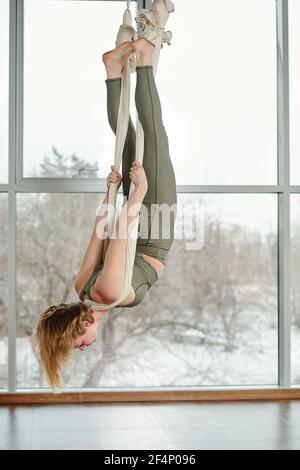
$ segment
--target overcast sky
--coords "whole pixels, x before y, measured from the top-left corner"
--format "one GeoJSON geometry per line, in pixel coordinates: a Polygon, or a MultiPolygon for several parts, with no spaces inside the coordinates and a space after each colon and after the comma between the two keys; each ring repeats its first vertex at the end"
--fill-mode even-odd
{"type": "MultiPolygon", "coordinates": [[[[173,32],[172,46],[162,48],[157,83],[162,102],[164,123],[167,131],[178,184],[276,184],[276,25],[274,0],[188,0],[175,0],[176,10],[170,17],[168,26],[173,32]]],[[[106,104],[105,72],[101,59],[102,52],[114,48],[115,37],[125,8],[125,2],[90,1],[25,0],[24,121],[24,166],[26,177],[38,172],[39,164],[46,155],[51,156],[52,145],[66,155],[75,153],[88,162],[98,162],[101,176],[105,177],[114,158],[114,137],[107,122],[106,104]]],[[[0,64],[1,136],[0,147],[2,180],[6,173],[5,163],[7,152],[7,97],[3,90],[7,89],[7,0],[0,0],[0,64]]],[[[299,42],[300,1],[290,0],[291,14],[291,72],[292,117],[300,112],[300,61],[295,52],[296,35],[299,42]]],[[[270,207],[266,201],[261,210],[264,219],[274,205],[270,198],[270,207]]],[[[299,139],[292,139],[293,155],[299,155],[299,139]]],[[[292,164],[293,175],[299,174],[300,166],[295,157],[292,164]]],[[[134,94],[135,78],[132,74],[132,114],[134,114],[134,94]]],[[[295,118],[292,122],[292,135],[296,135],[295,118]]],[[[135,2],[132,8],[135,17],[135,2]]]]}

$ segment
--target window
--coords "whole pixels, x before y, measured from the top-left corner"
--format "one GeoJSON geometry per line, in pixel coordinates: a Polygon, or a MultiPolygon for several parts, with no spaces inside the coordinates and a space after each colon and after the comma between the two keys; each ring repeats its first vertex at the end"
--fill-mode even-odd
{"type": "MultiPolygon", "coordinates": [[[[277,46],[285,48],[286,34],[278,35],[276,30],[290,33],[290,101],[291,183],[297,186],[299,170],[299,88],[300,72],[298,55],[300,8],[297,0],[190,0],[188,10],[184,1],[176,0],[176,12],[171,17],[167,28],[173,31],[172,47],[163,46],[157,76],[157,81],[178,187],[177,234],[165,272],[141,304],[132,309],[116,309],[108,315],[99,331],[100,340],[84,353],[77,350],[64,373],[66,388],[183,387],[283,386],[289,388],[289,326],[292,332],[292,383],[300,385],[299,323],[299,195],[296,188],[278,184],[278,159],[282,168],[288,162],[283,147],[276,148],[283,131],[280,111],[288,94],[277,93],[278,80],[288,76],[287,61],[277,62],[277,46]],[[291,193],[291,325],[284,321],[290,312],[282,310],[287,289],[284,282],[287,266],[283,261],[284,248],[288,246],[285,206],[278,196],[291,193]]],[[[7,363],[10,367],[9,392],[49,387],[29,338],[37,315],[51,303],[77,300],[73,282],[92,229],[96,208],[106,183],[94,178],[105,178],[113,161],[115,140],[106,117],[105,69],[101,57],[104,51],[114,48],[116,35],[127,4],[120,0],[25,0],[21,2],[2,0],[0,4],[0,284],[0,389],[8,388],[7,363]],[[11,326],[17,318],[17,330],[8,332],[8,291],[16,296],[16,309],[10,304],[11,326]],[[19,137],[9,150],[8,127],[9,104],[11,117],[17,115],[10,134],[19,137]],[[8,153],[17,169],[17,182],[8,181],[8,153]],[[15,260],[17,268],[16,290],[12,277],[8,286],[8,265],[12,267],[15,260]],[[17,247],[10,246],[8,262],[8,240],[13,240],[16,231],[17,247]],[[8,348],[8,335],[12,345],[16,344],[16,362],[13,348],[8,348]],[[9,56],[16,62],[9,73],[9,56]],[[11,210],[8,231],[8,192],[11,210]],[[12,39],[9,52],[9,29],[12,39]]],[[[131,74],[132,83],[131,116],[135,118],[135,74],[131,74]]],[[[143,1],[131,2],[133,18],[143,1]]]]}
{"type": "MultiPolygon", "coordinates": [[[[151,290],[142,304],[132,309],[117,309],[106,318],[100,330],[100,340],[87,352],[76,351],[65,375],[66,387],[187,386],[214,385],[276,384],[277,380],[277,269],[276,261],[277,241],[277,229],[276,195],[229,195],[181,195],[179,199],[179,215],[177,223],[177,239],[163,277],[151,290]],[[203,214],[194,226],[194,214],[203,214]]],[[[73,281],[92,229],[95,209],[99,198],[95,195],[69,194],[22,194],[18,198],[18,386],[23,388],[47,386],[28,340],[28,332],[37,314],[50,304],[75,300],[73,281]]]]}
{"type": "Polygon", "coordinates": [[[291,242],[292,240],[291,249],[291,269],[292,273],[291,280],[291,303],[292,325],[292,382],[299,385],[300,383],[300,307],[300,293],[299,289],[300,273],[300,220],[299,216],[300,202],[300,194],[293,194],[291,197],[291,242]]]}
{"type": "Polygon", "coordinates": [[[291,120],[290,124],[291,128],[291,184],[300,185],[300,143],[299,130],[300,108],[300,61],[299,56],[300,52],[299,48],[300,40],[299,24],[300,18],[300,3],[296,0],[289,0],[289,8],[290,16],[289,14],[290,42],[290,114],[291,120]]]}
{"type": "Polygon", "coordinates": [[[189,0],[188,9],[185,1],[176,1],[176,14],[170,17],[169,27],[173,32],[172,47],[164,46],[161,56],[157,79],[163,101],[163,108],[167,131],[171,132],[170,147],[174,161],[178,184],[258,184],[276,184],[277,178],[276,157],[276,3],[272,0],[189,0]]]}
{"type": "Polygon", "coordinates": [[[8,109],[9,95],[8,97],[9,88],[8,84],[9,80],[9,6],[9,0],[2,0],[0,3],[0,71],[1,69],[0,78],[0,137],[1,135],[0,144],[0,184],[7,183],[8,181],[8,109]]]}
{"type": "Polygon", "coordinates": [[[69,194],[23,194],[18,196],[17,267],[18,295],[18,318],[17,379],[19,387],[38,387],[43,386],[43,375],[28,337],[37,316],[42,310],[55,303],[76,301],[76,293],[73,287],[73,283],[78,270],[78,263],[82,259],[83,253],[92,231],[92,222],[99,198],[97,195],[69,194]]]}
{"type": "Polygon", "coordinates": [[[0,194],[0,221],[1,219],[0,228],[0,389],[7,388],[7,372],[8,356],[7,358],[8,350],[8,317],[7,313],[8,297],[8,287],[7,283],[8,261],[7,257],[8,245],[8,199],[6,194],[0,194]]]}
{"type": "MultiPolygon", "coordinates": [[[[291,166],[291,183],[299,186],[300,165],[299,161],[300,149],[300,142],[298,129],[299,125],[300,111],[300,85],[299,87],[300,73],[299,46],[300,36],[298,27],[300,18],[300,5],[298,1],[289,0],[289,29],[290,59],[290,132],[291,166]]],[[[292,327],[292,383],[300,385],[300,360],[299,339],[300,317],[299,278],[300,274],[299,266],[300,246],[300,222],[299,218],[300,198],[300,194],[292,194],[291,197],[291,305],[292,327]]]]}
{"type": "Polygon", "coordinates": [[[23,164],[25,177],[69,177],[87,174],[104,177],[110,167],[114,149],[114,137],[106,118],[105,69],[102,60],[102,53],[115,47],[115,39],[125,7],[124,1],[75,1],[25,0],[24,23],[24,149],[23,164]],[[77,164],[71,172],[63,163],[69,160],[70,155],[77,164]],[[53,165],[53,169],[49,164],[46,171],[41,164],[45,156],[53,165]],[[99,171],[81,172],[84,168],[100,169],[99,171]],[[60,159],[61,167],[55,165],[60,159]]]}

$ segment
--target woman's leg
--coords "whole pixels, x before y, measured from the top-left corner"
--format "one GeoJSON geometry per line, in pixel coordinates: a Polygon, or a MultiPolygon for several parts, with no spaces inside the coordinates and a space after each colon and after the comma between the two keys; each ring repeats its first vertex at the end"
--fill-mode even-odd
{"type": "Polygon", "coordinates": [[[166,257],[174,240],[174,227],[176,215],[176,209],[177,199],[175,174],[170,156],[168,139],[162,118],[162,112],[160,100],[154,77],[153,65],[138,65],[136,70],[137,72],[137,80],[135,98],[138,115],[144,131],[144,150],[143,165],[147,176],[148,184],[148,190],[143,203],[148,208],[148,238],[139,238],[137,242],[138,250],[163,261],[166,257]],[[162,225],[159,221],[159,210],[154,211],[154,216],[151,221],[151,204],[161,205],[165,204],[174,209],[170,213],[170,217],[163,219],[164,228],[169,234],[169,238],[163,238],[162,231],[162,225]],[[151,227],[154,223],[159,226],[159,238],[154,238],[151,234],[151,227]]]}
{"type": "MultiPolygon", "coordinates": [[[[130,181],[129,171],[135,158],[136,142],[136,133],[131,118],[130,119],[125,144],[122,157],[122,163],[123,193],[128,199],[131,180],[130,181]]],[[[109,124],[114,133],[116,134],[121,91],[121,77],[118,78],[110,78],[106,79],[107,93],[107,111],[109,124]]]]}
{"type": "Polygon", "coordinates": [[[148,203],[159,204],[167,203],[171,205],[177,202],[175,174],[170,156],[168,138],[162,119],[162,112],[160,100],[154,77],[153,68],[152,64],[143,66],[137,66],[137,81],[135,97],[138,116],[144,131],[144,150],[143,163],[148,181],[148,191],[144,201],[148,203]]]}

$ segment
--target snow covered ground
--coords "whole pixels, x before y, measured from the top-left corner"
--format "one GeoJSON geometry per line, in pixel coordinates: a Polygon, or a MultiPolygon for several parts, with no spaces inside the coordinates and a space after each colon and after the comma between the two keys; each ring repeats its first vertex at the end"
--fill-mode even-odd
{"type": "MultiPolygon", "coordinates": [[[[197,337],[186,332],[183,343],[176,343],[168,342],[149,336],[145,337],[143,343],[135,346],[134,341],[128,340],[118,353],[117,358],[106,366],[95,386],[106,387],[201,386],[275,385],[277,381],[277,325],[272,325],[267,328],[262,327],[252,313],[252,324],[236,337],[235,346],[232,351],[226,352],[222,346],[208,346],[200,340],[197,345],[197,337]]],[[[18,386],[22,388],[46,386],[46,382],[41,378],[41,371],[34,355],[28,338],[17,338],[17,364],[18,386]]],[[[66,386],[75,387],[80,387],[85,385],[86,376],[95,363],[95,350],[91,350],[83,354],[76,351],[71,368],[73,373],[66,386]]],[[[293,382],[300,385],[300,330],[292,326],[292,366],[293,382]]],[[[6,374],[7,354],[7,338],[0,340],[0,372],[3,386],[3,379],[6,374]]]]}

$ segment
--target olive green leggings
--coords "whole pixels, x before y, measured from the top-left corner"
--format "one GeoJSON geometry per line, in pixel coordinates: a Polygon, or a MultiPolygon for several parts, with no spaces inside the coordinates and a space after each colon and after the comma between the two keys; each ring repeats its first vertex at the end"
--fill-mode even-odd
{"type": "MultiPolygon", "coordinates": [[[[145,217],[141,236],[137,240],[137,251],[154,257],[164,263],[174,240],[174,227],[176,216],[177,199],[175,174],[170,156],[168,138],[162,119],[162,112],[160,100],[154,77],[153,65],[137,66],[136,70],[137,78],[135,94],[136,109],[144,131],[144,148],[143,163],[148,183],[148,190],[143,201],[144,210],[140,214],[140,229],[141,227],[141,218],[145,217]],[[167,217],[162,205],[164,205],[165,209],[172,208],[167,217]],[[155,230],[152,229],[155,222],[155,230]]],[[[122,159],[123,194],[128,198],[131,180],[129,175],[129,171],[135,158],[136,146],[136,135],[134,127],[130,118],[122,159]]],[[[109,123],[114,133],[116,133],[121,90],[121,77],[120,78],[106,79],[107,89],[107,110],[109,123]]]]}

